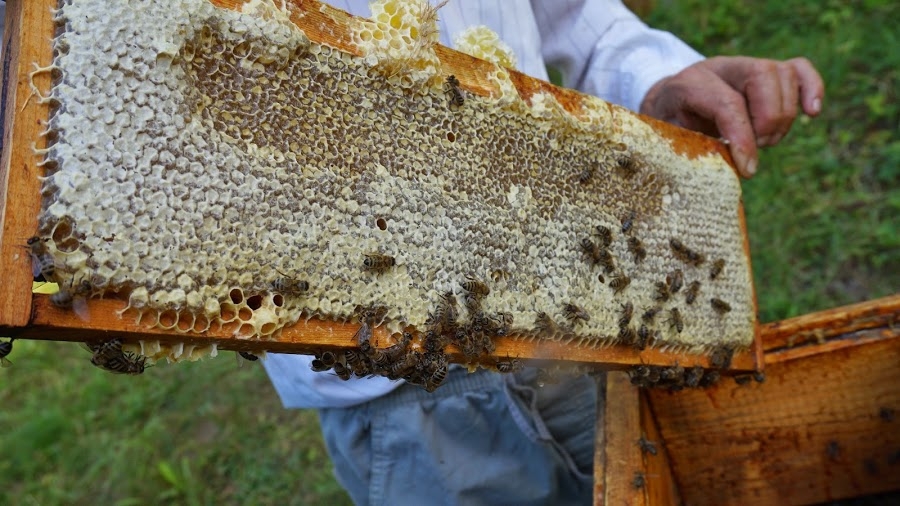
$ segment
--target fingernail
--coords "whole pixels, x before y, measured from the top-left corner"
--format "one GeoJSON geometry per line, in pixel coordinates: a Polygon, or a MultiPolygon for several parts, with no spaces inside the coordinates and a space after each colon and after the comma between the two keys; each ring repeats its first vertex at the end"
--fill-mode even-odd
{"type": "Polygon", "coordinates": [[[757,147],[764,147],[770,145],[773,139],[769,136],[764,136],[757,139],[757,147]]]}
{"type": "Polygon", "coordinates": [[[747,163],[745,171],[748,177],[752,176],[756,173],[758,160],[754,159],[752,159],[747,163]]]}
{"type": "Polygon", "coordinates": [[[812,105],[812,111],[814,114],[818,114],[820,112],[821,108],[821,99],[817,97],[813,100],[812,105]]]}

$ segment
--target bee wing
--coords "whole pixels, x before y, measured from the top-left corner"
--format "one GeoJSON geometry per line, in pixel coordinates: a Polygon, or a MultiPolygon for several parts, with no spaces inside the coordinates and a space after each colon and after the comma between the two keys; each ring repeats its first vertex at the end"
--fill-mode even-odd
{"type": "Polygon", "coordinates": [[[87,300],[83,297],[75,297],[73,301],[72,309],[75,313],[82,321],[86,322],[90,322],[90,312],[88,307],[87,300]]]}
{"type": "Polygon", "coordinates": [[[235,353],[236,360],[238,367],[243,367],[245,360],[241,355],[240,353],[236,352],[235,353]]]}
{"type": "Polygon", "coordinates": [[[4,358],[6,357],[0,358],[0,367],[5,368],[10,367],[14,364],[6,358],[4,358]]]}

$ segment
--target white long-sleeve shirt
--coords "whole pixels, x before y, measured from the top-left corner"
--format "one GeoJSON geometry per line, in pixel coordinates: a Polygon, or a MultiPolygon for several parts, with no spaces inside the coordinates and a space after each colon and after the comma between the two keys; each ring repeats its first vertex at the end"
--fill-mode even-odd
{"type": "MultiPolygon", "coordinates": [[[[440,41],[451,48],[453,37],[467,28],[478,25],[486,25],[511,47],[517,58],[518,70],[537,78],[547,80],[546,65],[553,66],[562,72],[564,86],[588,93],[636,111],[650,87],[662,78],[674,74],[704,58],[670,33],[649,29],[618,0],[452,0],[439,11],[440,41]]],[[[393,381],[380,377],[343,381],[333,374],[312,372],[310,368],[311,357],[299,355],[270,354],[264,365],[285,407],[296,408],[346,407],[371,400],[387,393],[401,385],[403,381],[393,381]]],[[[368,0],[331,0],[329,4],[359,16],[369,17],[368,0]]]]}

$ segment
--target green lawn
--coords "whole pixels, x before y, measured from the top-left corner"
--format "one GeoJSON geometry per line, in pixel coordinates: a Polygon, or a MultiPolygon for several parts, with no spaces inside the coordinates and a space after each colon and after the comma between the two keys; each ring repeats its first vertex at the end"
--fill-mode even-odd
{"type": "MultiPolygon", "coordinates": [[[[0,504],[50,505],[59,504],[346,504],[350,502],[332,477],[314,413],[283,410],[259,364],[238,368],[230,353],[201,363],[154,367],[139,377],[113,376],[90,366],[88,353],[73,344],[16,341],[12,368],[0,370],[0,504]]],[[[897,224],[900,213],[900,78],[900,17],[892,1],[765,2],[666,0],[649,16],[649,23],[676,33],[706,54],[745,54],[783,58],[806,54],[822,71],[828,88],[823,117],[813,120],[801,119],[783,145],[764,153],[759,176],[744,185],[761,317],[766,321],[894,293],[900,286],[900,235],[897,224]]]]}

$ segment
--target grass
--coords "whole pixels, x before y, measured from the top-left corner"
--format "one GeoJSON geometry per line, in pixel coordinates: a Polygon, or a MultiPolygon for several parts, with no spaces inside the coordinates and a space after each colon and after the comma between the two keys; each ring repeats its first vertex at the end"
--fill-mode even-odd
{"type": "MultiPolygon", "coordinates": [[[[349,500],[333,479],[314,412],[283,410],[259,364],[238,368],[230,355],[199,363],[157,367],[138,377],[113,376],[90,366],[88,352],[67,343],[15,342],[14,367],[0,371],[0,504],[20,505],[255,504],[349,504],[349,500]]],[[[648,17],[651,25],[674,32],[706,54],[744,54],[782,58],[806,54],[822,72],[829,90],[822,117],[814,120],[801,119],[781,146],[763,152],[760,174],[743,186],[762,319],[767,321],[893,293],[900,287],[900,234],[896,216],[900,216],[900,81],[899,18],[890,0],[808,2],[801,0],[763,2],[672,0],[661,3],[648,17]]]]}
{"type": "Polygon", "coordinates": [[[648,18],[648,24],[674,32],[706,54],[745,55],[783,59],[804,55],[816,65],[827,84],[823,115],[814,119],[800,117],[789,136],[778,146],[762,152],[759,175],[744,184],[744,196],[761,321],[770,321],[895,293],[900,285],[900,190],[900,34],[896,31],[900,18],[895,3],[888,0],[804,2],[799,0],[760,2],[682,0],[663,2],[648,18]]]}

